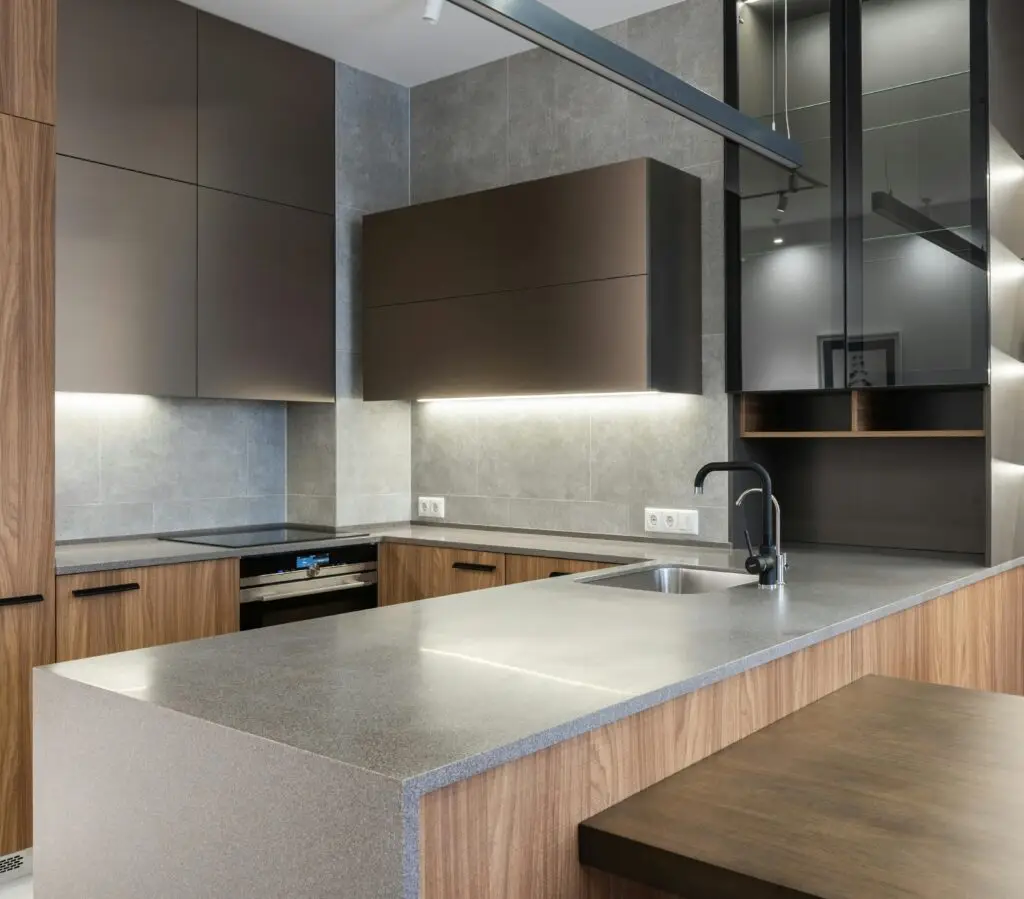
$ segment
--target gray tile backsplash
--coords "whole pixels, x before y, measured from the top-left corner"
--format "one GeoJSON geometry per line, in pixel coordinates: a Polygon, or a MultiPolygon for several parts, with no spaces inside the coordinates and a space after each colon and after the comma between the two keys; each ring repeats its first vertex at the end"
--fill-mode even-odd
{"type": "MultiPolygon", "coordinates": [[[[699,176],[703,182],[703,264],[704,396],[414,406],[412,426],[412,494],[446,496],[448,522],[612,534],[643,534],[645,505],[699,509],[701,538],[728,540],[727,479],[710,480],[704,497],[693,496],[692,479],[703,462],[728,458],[729,411],[724,389],[724,229],[723,146],[720,138],[542,50],[531,51],[412,89],[411,196],[418,202],[642,156],[654,157],[699,176]]],[[[601,33],[713,95],[723,95],[722,0],[689,0],[603,29],[601,33]]]]}
{"type": "Polygon", "coordinates": [[[286,413],[283,404],[60,394],[56,403],[56,465],[57,539],[80,539],[192,528],[220,527],[281,521],[284,517],[286,485],[286,413]]]}

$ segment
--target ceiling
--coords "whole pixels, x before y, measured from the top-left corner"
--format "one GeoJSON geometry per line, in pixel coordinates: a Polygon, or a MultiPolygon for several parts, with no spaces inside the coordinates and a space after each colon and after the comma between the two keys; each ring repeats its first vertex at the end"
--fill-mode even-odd
{"type": "MultiPolygon", "coordinates": [[[[423,0],[188,0],[192,5],[406,86],[413,86],[527,49],[531,45],[449,3],[436,27],[422,21],[423,0]]],[[[672,0],[546,0],[547,5],[593,29],[672,4],[672,0]]]]}

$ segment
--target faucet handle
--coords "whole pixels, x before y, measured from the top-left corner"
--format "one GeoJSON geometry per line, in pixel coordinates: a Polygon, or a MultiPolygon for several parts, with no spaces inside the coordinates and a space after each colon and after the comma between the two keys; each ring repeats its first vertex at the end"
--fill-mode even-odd
{"type": "Polygon", "coordinates": [[[749,556],[753,557],[755,554],[751,539],[749,532],[749,529],[745,528],[744,530],[744,534],[747,550],[749,556]]]}

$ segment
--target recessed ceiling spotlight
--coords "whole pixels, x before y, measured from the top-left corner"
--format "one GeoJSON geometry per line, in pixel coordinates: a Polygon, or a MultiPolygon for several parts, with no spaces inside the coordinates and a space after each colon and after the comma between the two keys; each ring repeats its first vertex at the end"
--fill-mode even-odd
{"type": "Polygon", "coordinates": [[[426,0],[423,16],[423,19],[431,24],[436,25],[439,21],[445,0],[426,0]]]}
{"type": "Polygon", "coordinates": [[[784,239],[781,237],[776,237],[772,242],[776,245],[780,245],[784,244],[784,239]]]}

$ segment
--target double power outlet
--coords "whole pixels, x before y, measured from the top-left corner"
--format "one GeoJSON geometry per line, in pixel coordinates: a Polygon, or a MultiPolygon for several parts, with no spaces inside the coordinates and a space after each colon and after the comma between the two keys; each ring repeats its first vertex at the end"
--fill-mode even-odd
{"type": "Polygon", "coordinates": [[[420,518],[445,519],[445,499],[438,497],[418,497],[418,515],[420,518]]]}
{"type": "Polygon", "coordinates": [[[669,533],[693,535],[699,535],[699,514],[697,510],[645,508],[645,530],[650,533],[669,533]]]}

